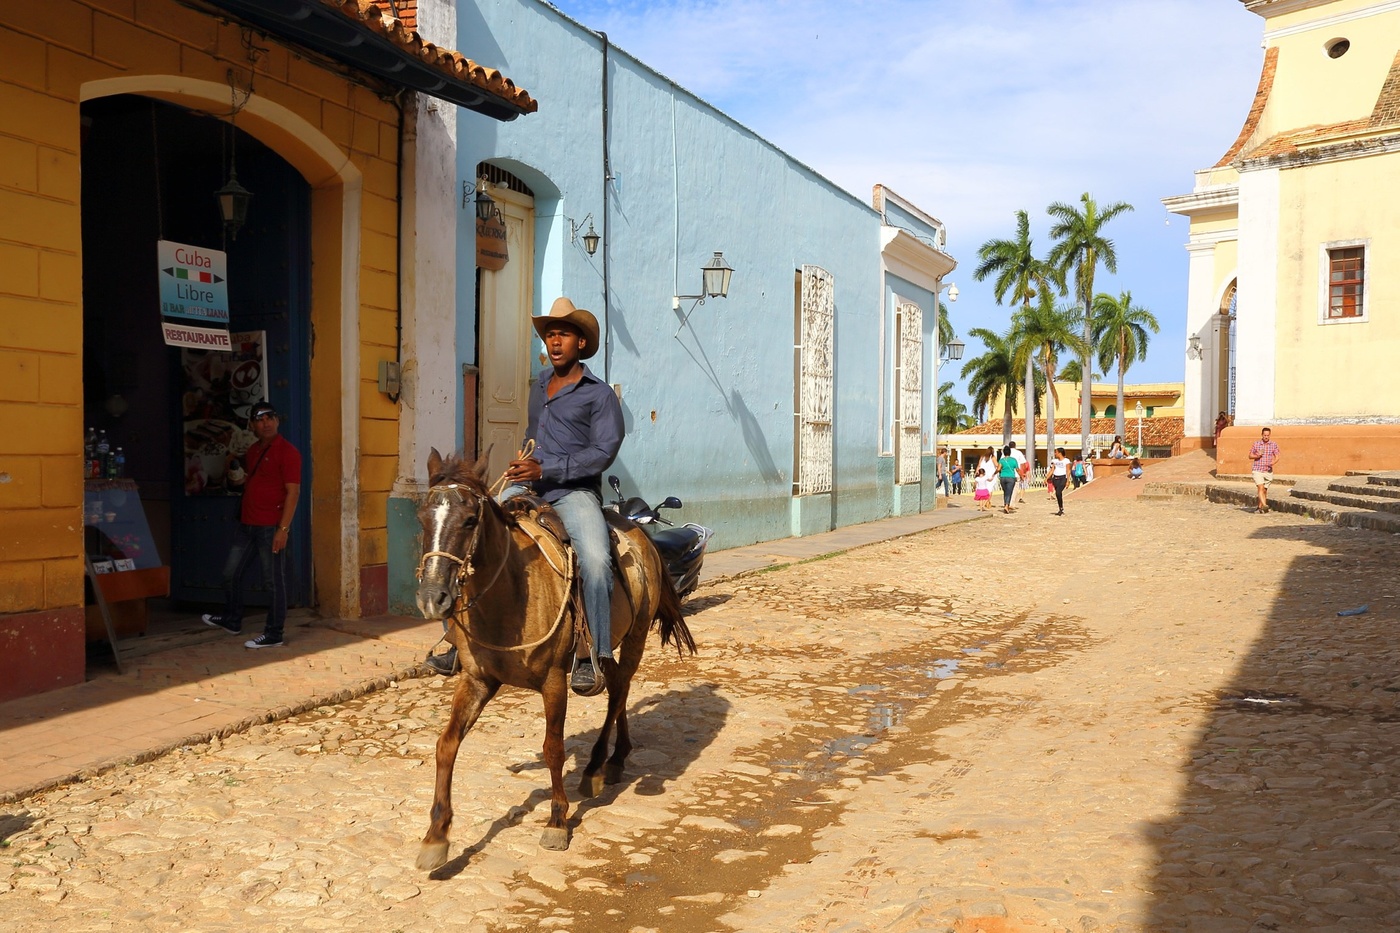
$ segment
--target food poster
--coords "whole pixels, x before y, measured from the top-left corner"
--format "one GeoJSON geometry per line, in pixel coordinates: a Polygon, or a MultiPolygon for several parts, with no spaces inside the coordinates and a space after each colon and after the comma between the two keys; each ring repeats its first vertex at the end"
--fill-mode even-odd
{"type": "Polygon", "coordinates": [[[266,331],[231,333],[232,351],[222,351],[181,348],[183,449],[185,494],[192,496],[220,496],[237,494],[227,488],[226,474],[230,457],[242,459],[256,440],[247,423],[250,408],[255,402],[267,400],[266,331]]]}

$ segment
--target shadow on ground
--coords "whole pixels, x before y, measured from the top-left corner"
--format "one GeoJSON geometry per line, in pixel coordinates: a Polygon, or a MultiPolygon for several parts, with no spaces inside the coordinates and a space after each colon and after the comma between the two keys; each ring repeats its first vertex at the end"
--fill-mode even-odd
{"type": "Polygon", "coordinates": [[[1229,686],[1211,699],[1211,713],[1185,767],[1185,788],[1171,819],[1147,828],[1156,850],[1152,905],[1144,929],[1253,933],[1270,930],[1400,930],[1400,690],[1400,537],[1317,524],[1267,525],[1256,531],[1253,545],[1266,555],[1273,539],[1302,540],[1317,550],[1292,562],[1277,594],[1260,594],[1259,609],[1268,615],[1264,633],[1241,663],[1229,686]],[[1364,608],[1364,613],[1339,616],[1339,611],[1364,608]]]}

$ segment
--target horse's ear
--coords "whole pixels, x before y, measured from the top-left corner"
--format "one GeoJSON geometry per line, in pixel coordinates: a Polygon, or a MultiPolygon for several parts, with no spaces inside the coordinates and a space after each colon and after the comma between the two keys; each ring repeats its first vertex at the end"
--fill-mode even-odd
{"type": "Polygon", "coordinates": [[[430,449],[427,463],[428,478],[442,474],[443,458],[435,447],[430,449]]]}
{"type": "Polygon", "coordinates": [[[482,455],[474,464],[472,468],[473,472],[484,482],[488,482],[488,473],[490,456],[495,443],[488,445],[486,450],[482,455]]]}

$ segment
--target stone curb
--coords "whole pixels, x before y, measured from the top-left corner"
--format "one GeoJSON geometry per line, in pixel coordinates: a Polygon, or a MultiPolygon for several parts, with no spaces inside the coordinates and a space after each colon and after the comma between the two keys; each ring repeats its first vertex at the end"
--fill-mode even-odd
{"type": "MultiPolygon", "coordinates": [[[[1301,498],[1270,499],[1270,510],[1295,514],[1340,526],[1400,534],[1400,515],[1363,508],[1331,504],[1325,505],[1301,498]]],[[[1253,505],[1256,501],[1256,492],[1253,486],[1229,485],[1222,483],[1149,483],[1144,491],[1162,496],[1202,498],[1220,504],[1253,505]]]]}
{"type": "Polygon", "coordinates": [[[154,760],[180,748],[207,743],[216,738],[221,739],[248,731],[257,726],[280,721],[323,706],[341,703],[388,688],[394,682],[430,676],[433,672],[419,661],[412,666],[398,669],[391,675],[374,678],[334,692],[305,699],[290,705],[277,707],[251,715],[217,729],[192,734],[180,739],[166,742],[135,754],[112,757],[82,769],[39,782],[29,786],[0,794],[0,805],[9,804],[69,784],[85,781],[120,767],[140,764],[154,760]]]}

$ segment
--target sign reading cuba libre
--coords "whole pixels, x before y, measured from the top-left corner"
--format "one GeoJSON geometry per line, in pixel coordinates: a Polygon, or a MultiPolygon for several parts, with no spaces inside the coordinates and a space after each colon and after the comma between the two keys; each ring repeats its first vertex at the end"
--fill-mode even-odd
{"type": "Polygon", "coordinates": [[[499,211],[496,211],[490,220],[477,220],[476,227],[477,232],[476,263],[478,268],[493,271],[501,270],[509,262],[506,225],[499,211]]]}

